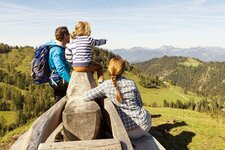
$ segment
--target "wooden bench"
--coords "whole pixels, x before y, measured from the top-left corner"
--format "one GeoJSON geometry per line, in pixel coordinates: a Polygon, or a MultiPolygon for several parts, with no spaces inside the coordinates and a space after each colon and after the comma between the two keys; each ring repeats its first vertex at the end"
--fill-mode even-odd
{"type": "MultiPolygon", "coordinates": [[[[103,149],[101,150],[110,149],[133,150],[133,147],[122,122],[117,112],[113,103],[108,99],[104,99],[95,101],[87,102],[82,102],[80,98],[83,92],[96,86],[93,78],[91,73],[77,73],[73,72],[67,93],[67,95],[54,105],[34,122],[30,129],[25,133],[12,145],[11,150],[38,150],[36,149],[43,150],[56,150],[63,149],[67,150],[78,149],[103,149]],[[65,141],[56,142],[55,143],[58,133],[62,133],[65,141]],[[86,113],[92,113],[89,117],[88,115],[79,116],[79,114],[86,113]],[[98,116],[101,112],[103,119],[98,116]],[[79,121],[81,120],[87,123],[85,124],[79,121]],[[86,129],[91,128],[90,131],[86,129]],[[67,141],[69,140],[76,140],[74,141],[67,141]],[[74,126],[75,123],[78,126],[74,126]],[[84,125],[83,129],[81,125],[84,125]],[[89,119],[91,123],[88,122],[89,119]]],[[[148,135],[136,140],[132,140],[132,142],[135,146],[134,150],[145,150],[150,149],[157,150],[155,149],[165,150],[151,135],[148,135]]]]}

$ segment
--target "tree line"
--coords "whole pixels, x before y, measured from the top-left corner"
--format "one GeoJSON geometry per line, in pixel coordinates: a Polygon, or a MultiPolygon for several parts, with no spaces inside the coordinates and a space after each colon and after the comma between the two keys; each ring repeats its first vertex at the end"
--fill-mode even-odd
{"type": "Polygon", "coordinates": [[[191,100],[184,102],[183,102],[178,99],[177,98],[176,102],[170,101],[166,101],[168,100],[164,99],[163,104],[162,106],[157,104],[157,102],[153,102],[149,104],[144,104],[145,106],[152,107],[165,107],[181,109],[186,109],[194,111],[201,112],[209,113],[224,116],[225,118],[225,111],[223,111],[223,102],[220,98],[219,100],[211,99],[204,98],[198,102],[193,101],[195,100],[191,100]]]}
{"type": "Polygon", "coordinates": [[[8,44],[0,43],[0,54],[3,53],[7,53],[11,51],[13,49],[18,49],[21,47],[17,46],[9,46],[8,44]]]}

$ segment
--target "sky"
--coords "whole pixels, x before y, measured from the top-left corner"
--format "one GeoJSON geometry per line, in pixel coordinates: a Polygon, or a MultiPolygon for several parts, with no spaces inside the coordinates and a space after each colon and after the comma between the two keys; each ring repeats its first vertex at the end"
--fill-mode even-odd
{"type": "Polygon", "coordinates": [[[13,46],[17,45],[22,46],[28,45],[33,46],[38,46],[54,38],[54,31],[59,26],[67,26],[70,32],[74,31],[75,24],[79,21],[87,21],[91,24],[92,37],[98,39],[104,38],[108,40],[106,45],[100,46],[110,50],[124,48],[140,47],[153,48],[158,48],[164,45],[174,46],[180,48],[185,48],[201,46],[225,47],[225,0],[0,0],[0,43],[5,43],[13,46]]]}

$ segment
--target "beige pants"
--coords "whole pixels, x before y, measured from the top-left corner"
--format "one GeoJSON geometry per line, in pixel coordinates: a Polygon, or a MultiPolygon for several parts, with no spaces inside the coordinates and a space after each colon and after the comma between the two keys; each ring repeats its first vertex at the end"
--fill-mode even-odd
{"type": "Polygon", "coordinates": [[[151,126],[151,116],[149,115],[146,123],[143,124],[138,126],[135,128],[128,130],[127,131],[129,138],[134,139],[140,138],[142,136],[148,134],[149,131],[151,126]]]}

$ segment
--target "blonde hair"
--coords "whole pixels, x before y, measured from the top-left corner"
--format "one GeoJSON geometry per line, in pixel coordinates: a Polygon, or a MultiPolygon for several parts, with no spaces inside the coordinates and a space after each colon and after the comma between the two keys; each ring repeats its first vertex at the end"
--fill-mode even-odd
{"type": "Polygon", "coordinates": [[[117,56],[117,57],[112,58],[109,63],[108,70],[111,76],[112,82],[115,88],[116,88],[116,92],[115,93],[116,99],[118,102],[122,102],[122,98],[121,94],[119,90],[119,85],[118,87],[117,81],[118,77],[119,77],[123,74],[125,67],[125,62],[121,57],[117,56]]]}
{"type": "Polygon", "coordinates": [[[75,29],[71,34],[71,38],[74,39],[77,37],[75,36],[90,36],[91,35],[91,31],[90,24],[88,22],[84,21],[80,21],[76,24],[75,29]]]}

